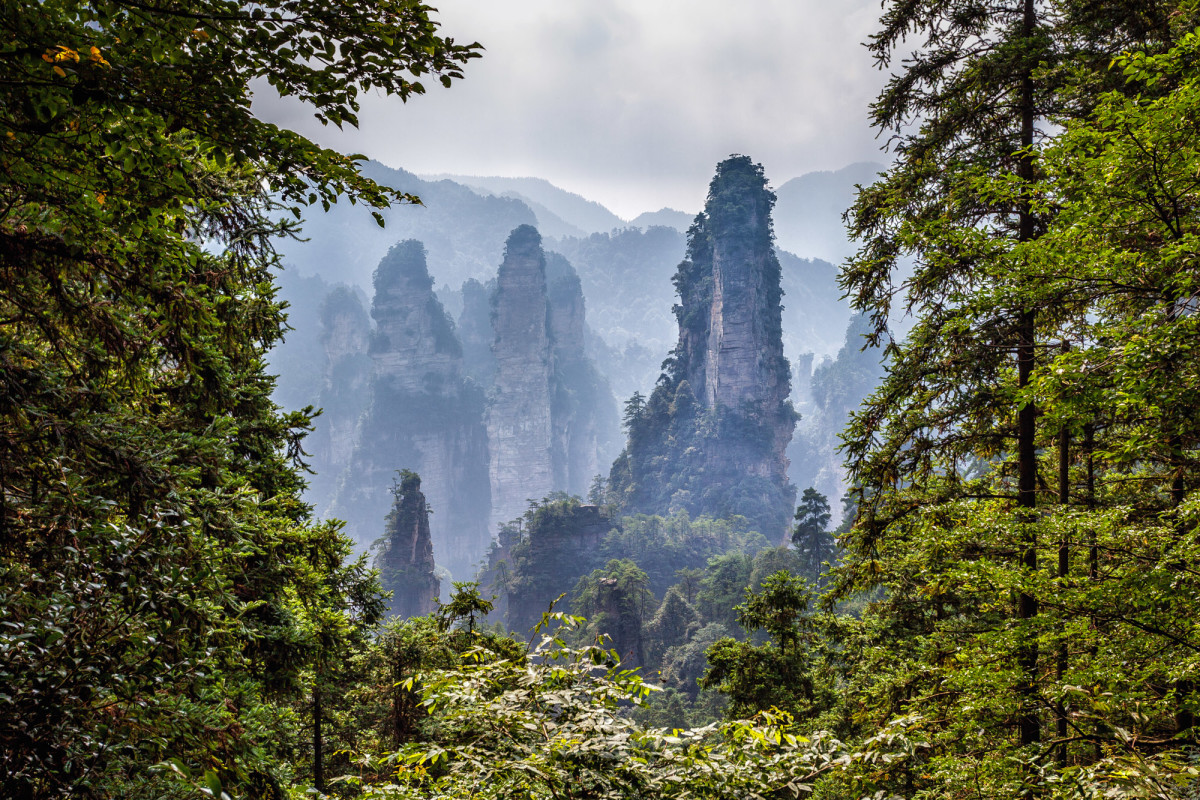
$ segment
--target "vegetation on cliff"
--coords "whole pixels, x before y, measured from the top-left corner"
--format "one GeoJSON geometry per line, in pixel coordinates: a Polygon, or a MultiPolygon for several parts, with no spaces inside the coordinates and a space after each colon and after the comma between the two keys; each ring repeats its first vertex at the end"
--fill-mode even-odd
{"type": "Polygon", "coordinates": [[[719,164],[704,209],[688,233],[688,258],[680,264],[674,279],[680,302],[674,307],[680,339],[649,399],[636,392],[624,407],[628,444],[609,472],[609,496],[627,513],[669,513],[682,509],[695,516],[743,516],[768,536],[782,540],[796,491],[787,481],[785,449],[792,436],[796,416],[789,402],[790,372],[782,347],[780,267],[773,248],[770,214],[774,200],[760,166],[739,155],[719,164]]]}

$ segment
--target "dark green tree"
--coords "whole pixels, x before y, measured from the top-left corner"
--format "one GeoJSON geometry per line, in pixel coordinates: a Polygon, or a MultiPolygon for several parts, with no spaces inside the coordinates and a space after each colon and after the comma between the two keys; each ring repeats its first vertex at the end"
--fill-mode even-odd
{"type": "MultiPolygon", "coordinates": [[[[1168,287],[1181,273],[1129,270],[1133,262],[1109,251],[1135,242],[1143,267],[1166,251],[1164,233],[1190,213],[1185,183],[1163,181],[1167,151],[1186,153],[1179,122],[1094,118],[1123,106],[1128,95],[1160,96],[1180,80],[1137,77],[1108,65],[1131,42],[1153,53],[1171,44],[1193,12],[1158,3],[890,3],[872,48],[885,64],[896,49],[914,52],[873,108],[878,127],[896,132],[897,160],[883,181],[864,190],[850,216],[852,231],[866,242],[843,276],[859,310],[873,312],[881,341],[896,290],[891,281],[899,255],[913,255],[916,272],[904,283],[905,309],[918,319],[906,341],[889,343],[886,379],[858,413],[845,438],[858,521],[847,535],[848,566],[838,571],[839,597],[882,587],[864,620],[866,637],[851,649],[852,696],[878,717],[920,713],[943,750],[920,774],[895,775],[890,787],[920,796],[952,796],[980,791],[1009,796],[1030,795],[1102,756],[1139,702],[1157,709],[1139,724],[1163,734],[1166,708],[1191,708],[1189,677],[1167,675],[1153,653],[1191,645],[1157,638],[1172,625],[1145,620],[1148,597],[1120,579],[1158,561],[1144,552],[1109,552],[1106,574],[1088,538],[1131,534],[1139,518],[1160,534],[1161,513],[1186,501],[1186,460],[1166,455],[1190,435],[1168,419],[1175,390],[1151,382],[1137,398],[1123,393],[1127,374],[1149,375],[1123,361],[1130,342],[1153,337],[1181,315],[1168,287]],[[1117,702],[1101,711],[1087,691],[1076,701],[1073,691],[1101,674],[1117,702]],[[1147,424],[1161,444],[1152,458],[1127,457],[1147,424]],[[1088,634],[1089,626],[1124,633],[1121,657],[1088,634]],[[1145,154],[1153,129],[1181,136],[1157,156],[1145,154]],[[1097,602],[1071,605],[1072,586],[1097,602]],[[1080,517],[1103,503],[1105,522],[1080,517]],[[1128,507],[1146,509],[1158,522],[1128,514],[1128,507]],[[1104,232],[1105,222],[1138,208],[1104,232]]],[[[1188,605],[1178,583],[1172,591],[1149,590],[1163,609],[1188,605]]]]}
{"type": "Polygon", "coordinates": [[[726,637],[711,645],[706,652],[709,666],[699,684],[702,688],[716,690],[729,697],[728,715],[732,718],[745,718],[772,708],[785,710],[801,718],[815,717],[833,703],[833,694],[818,675],[820,661],[811,648],[816,639],[808,612],[812,596],[804,580],[782,570],[770,576],[758,590],[746,589],[743,603],[737,607],[738,624],[749,633],[764,630],[770,639],[762,645],[726,637]]]}
{"type": "Polygon", "coordinates": [[[668,649],[686,643],[689,634],[698,627],[699,616],[678,587],[672,587],[665,595],[659,608],[645,626],[644,631],[645,646],[647,657],[647,666],[654,668],[661,666],[663,656],[668,649]]]}
{"type": "Polygon", "coordinates": [[[649,577],[633,561],[615,559],[581,579],[572,594],[572,607],[576,614],[590,618],[590,624],[584,629],[587,638],[594,641],[602,637],[610,643],[625,667],[631,669],[647,664],[642,628],[657,604],[649,588],[649,577]]]}
{"type": "Polygon", "coordinates": [[[836,543],[828,530],[831,517],[828,499],[810,486],[804,492],[795,513],[791,539],[803,562],[805,576],[811,580],[818,580],[823,570],[823,564],[836,554],[836,543]]]}
{"type": "MultiPolygon", "coordinates": [[[[4,4],[0,18],[0,389],[0,686],[0,794],[13,798],[166,796],[173,780],[204,779],[207,788],[279,797],[275,766],[288,736],[265,705],[296,697],[306,665],[318,654],[294,613],[299,578],[341,547],[333,527],[309,527],[294,463],[310,415],[282,412],[273,404],[263,356],[284,330],[284,313],[273,297],[271,236],[295,231],[277,212],[348,196],[372,206],[413,198],[360,177],[355,161],[253,116],[250,85],[259,80],[307,105],[324,123],[355,124],[358,92],[366,85],[403,98],[422,92],[421,77],[449,82],[478,50],[439,36],[427,7],[416,4],[289,2],[249,5],[223,0],[160,4],[56,1],[4,4]],[[149,769],[170,757],[173,769],[149,769]]],[[[335,591],[305,601],[337,611],[346,599],[335,591]]]]}
{"type": "Polygon", "coordinates": [[[453,591],[449,603],[443,604],[439,601],[435,616],[440,630],[447,631],[465,621],[467,633],[475,632],[477,617],[483,620],[494,608],[493,598],[485,600],[480,593],[478,582],[457,582],[453,583],[453,591]]]}

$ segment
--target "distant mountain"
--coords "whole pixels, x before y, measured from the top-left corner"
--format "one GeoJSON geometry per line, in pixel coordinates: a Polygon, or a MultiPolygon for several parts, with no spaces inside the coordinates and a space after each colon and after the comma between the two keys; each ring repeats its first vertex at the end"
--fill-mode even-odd
{"type": "Polygon", "coordinates": [[[855,184],[867,185],[875,181],[877,173],[886,168],[882,163],[861,162],[830,172],[811,172],[790,180],[775,189],[777,200],[774,212],[774,220],[777,244],[780,248],[808,258],[816,258],[838,264],[856,250],[846,237],[842,214],[855,202],[855,184]]]}
{"type": "Polygon", "coordinates": [[[610,231],[614,229],[627,227],[627,223],[601,204],[560,188],[542,178],[526,177],[511,178],[507,177],[444,175],[427,176],[431,179],[446,179],[496,195],[514,195],[540,205],[564,222],[579,229],[585,234],[610,231]]]}
{"type": "Polygon", "coordinates": [[[496,272],[508,234],[521,224],[537,224],[536,214],[527,204],[515,198],[481,194],[450,180],[426,181],[411,173],[372,161],[365,164],[361,172],[378,182],[420,196],[423,205],[400,205],[381,211],[387,227],[379,228],[366,208],[339,203],[326,212],[309,210],[304,223],[304,241],[283,240],[276,243],[286,266],[307,274],[315,274],[331,282],[346,282],[367,290],[372,285],[371,275],[390,247],[399,241],[412,238],[422,241],[428,251],[428,267],[437,285],[459,286],[469,278],[488,279],[496,272]]]}
{"type": "Polygon", "coordinates": [[[695,215],[665,207],[657,211],[644,212],[629,222],[629,226],[645,229],[654,226],[663,226],[672,228],[685,234],[694,220],[695,215]]]}
{"type": "Polygon", "coordinates": [[[544,205],[516,192],[503,192],[498,196],[518,200],[528,206],[534,213],[537,219],[537,228],[544,236],[559,237],[586,237],[589,232],[564,220],[544,205]]]}
{"type": "Polygon", "coordinates": [[[781,266],[781,285],[784,292],[783,303],[783,339],[787,357],[794,360],[804,352],[824,356],[836,354],[843,343],[844,332],[851,316],[849,304],[841,298],[841,290],[837,284],[838,268],[826,260],[802,258],[776,247],[776,254],[781,266]]]}
{"type": "MultiPolygon", "coordinates": [[[[371,288],[371,273],[392,244],[409,237],[422,241],[428,252],[428,267],[442,301],[455,317],[461,308],[463,281],[473,278],[485,284],[495,276],[509,232],[521,224],[535,224],[545,236],[546,249],[562,253],[577,269],[588,307],[593,355],[607,374],[619,398],[638,390],[650,391],[662,360],[675,344],[676,330],[672,307],[676,300],[671,278],[685,253],[684,233],[695,217],[672,208],[645,213],[627,224],[601,206],[539,179],[469,178],[459,180],[490,183],[471,187],[449,179],[431,180],[371,161],[363,170],[377,181],[420,195],[423,206],[400,206],[384,211],[387,228],[377,226],[366,209],[339,203],[327,213],[312,212],[304,224],[305,241],[280,241],[286,269],[287,299],[294,301],[293,325],[300,329],[288,336],[298,344],[310,333],[303,322],[321,300],[304,297],[302,276],[317,276],[327,284],[348,283],[362,291],[371,288]],[[577,221],[610,226],[598,233],[582,233],[577,221]],[[533,198],[511,186],[539,194],[533,198]]],[[[775,215],[783,288],[785,350],[790,359],[809,351],[819,358],[838,352],[850,313],[836,284],[836,262],[848,250],[838,217],[844,204],[851,202],[853,181],[868,180],[876,165],[856,165],[831,173],[814,173],[789,181],[776,191],[780,198],[775,215]]],[[[291,390],[289,379],[304,372],[280,365],[282,391],[291,390]]],[[[295,378],[302,387],[308,377],[295,378]]]]}

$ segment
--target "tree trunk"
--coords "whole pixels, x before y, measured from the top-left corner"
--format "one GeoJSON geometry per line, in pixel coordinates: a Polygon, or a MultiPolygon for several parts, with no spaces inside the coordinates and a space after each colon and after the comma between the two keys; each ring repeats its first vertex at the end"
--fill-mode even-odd
{"type": "MultiPolygon", "coordinates": [[[[1017,432],[1018,488],[1018,516],[1023,532],[1021,567],[1031,575],[1037,568],[1037,546],[1035,526],[1037,471],[1036,448],[1036,407],[1028,402],[1018,410],[1017,432]]],[[[1030,629],[1025,629],[1026,640],[1019,656],[1022,678],[1019,735],[1021,745],[1029,745],[1041,739],[1034,695],[1037,677],[1038,647],[1030,629]]],[[[1018,163],[1018,176],[1027,186],[1033,182],[1034,90],[1031,72],[1026,72],[1021,85],[1021,145],[1024,151],[1018,163]]],[[[1025,309],[1020,312],[1017,329],[1017,352],[1018,384],[1022,389],[1028,386],[1035,363],[1036,314],[1033,310],[1025,309]]],[[[1020,209],[1018,238],[1021,242],[1035,239],[1034,219],[1027,199],[1023,199],[1020,209]]],[[[1038,614],[1037,599],[1023,591],[1018,598],[1018,615],[1021,620],[1033,620],[1038,614]]],[[[1034,0],[1024,0],[1023,37],[1032,39],[1036,23],[1034,0]]]]}
{"type": "Polygon", "coordinates": [[[314,788],[321,792],[325,792],[322,731],[322,700],[319,685],[315,681],[313,691],[313,778],[314,788]]]}
{"type": "MultiPolygon", "coordinates": [[[[1070,432],[1065,423],[1059,433],[1058,500],[1061,509],[1065,511],[1070,501],[1070,432]]],[[[1058,761],[1061,766],[1065,766],[1067,762],[1067,747],[1066,740],[1068,729],[1067,713],[1065,702],[1060,699],[1056,705],[1056,733],[1061,742],[1059,746],[1058,761]]],[[[1069,541],[1065,526],[1059,540],[1057,579],[1060,587],[1065,588],[1069,572],[1070,560],[1069,541]]],[[[1056,675],[1060,688],[1068,665],[1068,646],[1065,634],[1061,639],[1058,648],[1056,667],[1056,675]]],[[[1064,354],[1070,350],[1070,344],[1064,340],[1062,347],[1064,354]]]]}

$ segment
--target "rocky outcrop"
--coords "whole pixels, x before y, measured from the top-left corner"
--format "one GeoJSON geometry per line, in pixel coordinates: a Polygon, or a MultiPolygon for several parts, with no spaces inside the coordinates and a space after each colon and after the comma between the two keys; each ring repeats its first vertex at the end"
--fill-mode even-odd
{"type": "Polygon", "coordinates": [[[687,257],[674,278],[680,301],[675,307],[680,339],[651,398],[634,397],[626,407],[629,442],[609,476],[615,499],[628,510],[662,514],[682,508],[694,514],[745,515],[766,535],[780,542],[785,538],[796,490],[788,481],[786,451],[795,427],[795,413],[789,401],[790,373],[782,345],[780,267],[773,249],[770,213],[774,200],[760,166],[739,155],[719,164],[704,208],[689,232],[687,257]]]}
{"type": "Polygon", "coordinates": [[[433,549],[439,565],[447,567],[455,577],[466,579],[485,555],[489,541],[487,529],[488,510],[487,443],[483,422],[484,392],[463,374],[463,353],[453,325],[434,294],[421,243],[411,240],[396,245],[381,262],[374,276],[375,292],[372,313],[376,323],[369,350],[373,366],[369,406],[358,427],[356,447],[342,476],[332,509],[333,515],[345,519],[352,533],[363,542],[373,539],[391,499],[387,488],[398,469],[421,473],[430,509],[433,549]]]}
{"type": "Polygon", "coordinates": [[[540,500],[555,491],[584,494],[592,477],[602,469],[617,426],[615,404],[607,385],[585,353],[585,306],[579,279],[570,264],[559,255],[543,253],[540,234],[530,226],[519,226],[510,235],[491,300],[495,370],[487,412],[493,530],[525,513],[530,499],[540,500]]]}
{"type": "Polygon", "coordinates": [[[612,523],[599,506],[580,504],[576,499],[566,499],[543,504],[529,511],[513,524],[503,526],[481,582],[501,598],[507,627],[514,631],[526,631],[536,624],[558,596],[571,591],[580,578],[599,565],[600,542],[612,529],[612,523]]]}
{"type": "Polygon", "coordinates": [[[515,229],[507,240],[504,258],[499,268],[493,314],[493,352],[497,365],[487,411],[492,517],[493,530],[524,513],[529,498],[540,499],[555,490],[555,467],[552,452],[553,427],[551,415],[552,344],[548,325],[549,307],[546,290],[545,258],[537,230],[525,224],[515,229]]]}
{"type": "Polygon", "coordinates": [[[441,584],[435,573],[435,563],[427,503],[421,489],[421,479],[417,474],[403,470],[399,483],[392,486],[393,507],[385,519],[384,534],[378,543],[375,564],[380,574],[380,580],[383,590],[393,592],[389,602],[391,615],[403,617],[423,616],[433,612],[441,584]]]}
{"type": "Polygon", "coordinates": [[[348,287],[338,286],[327,293],[318,308],[319,331],[317,341],[322,358],[319,368],[320,383],[308,389],[315,394],[314,404],[322,411],[315,423],[313,432],[305,441],[312,471],[306,497],[321,513],[326,510],[336,487],[338,475],[347,462],[354,447],[356,425],[366,405],[372,369],[367,351],[370,334],[370,319],[356,293],[348,287]]]}

